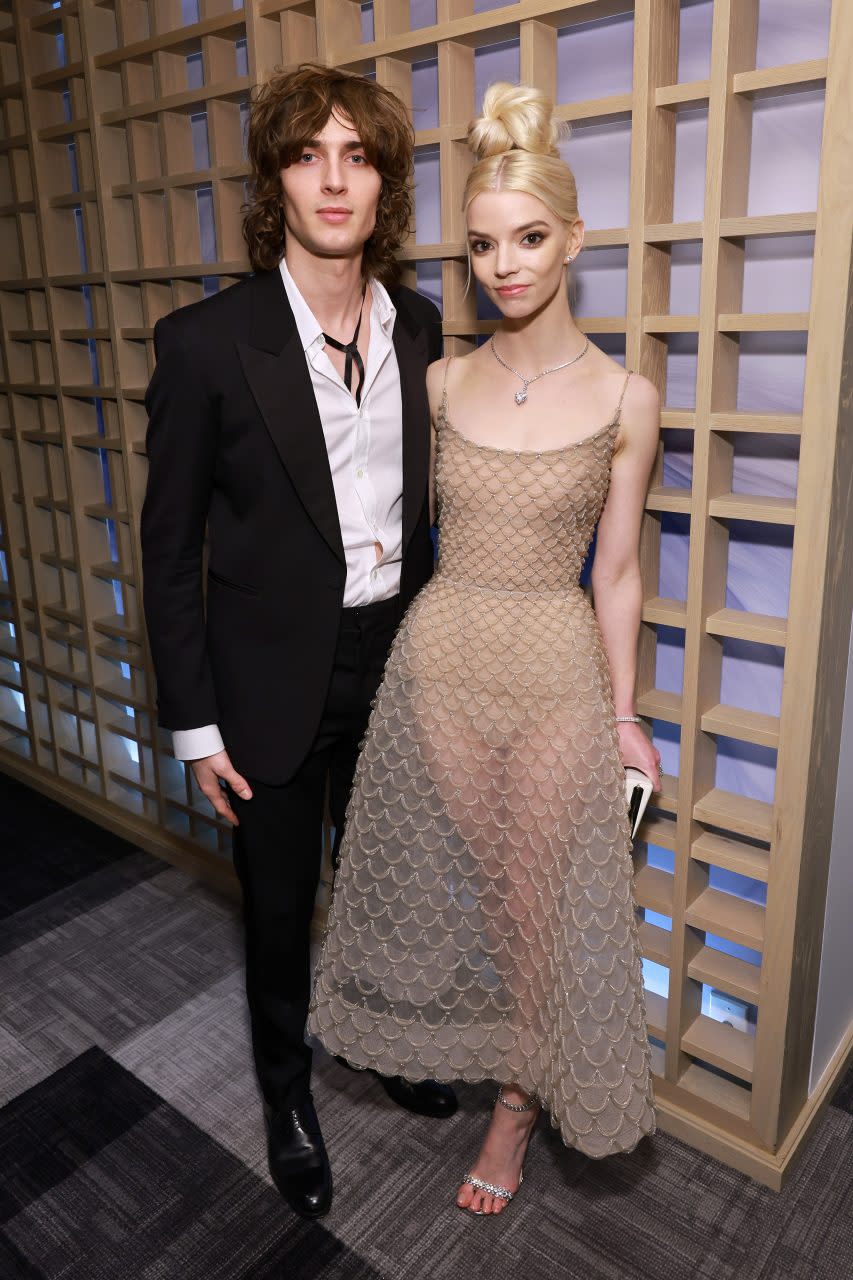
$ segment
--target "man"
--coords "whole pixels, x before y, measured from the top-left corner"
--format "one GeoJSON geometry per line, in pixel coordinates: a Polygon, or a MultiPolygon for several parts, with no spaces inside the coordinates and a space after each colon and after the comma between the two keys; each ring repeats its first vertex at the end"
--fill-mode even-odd
{"type": "MultiPolygon", "coordinates": [[[[426,366],[440,355],[440,317],[433,303],[394,283],[397,250],[409,226],[413,133],[405,109],[393,94],[367,79],[311,64],[275,76],[254,95],[248,133],[254,194],[243,223],[254,275],[217,295],[172,313],[155,326],[156,369],[147,392],[149,480],[142,516],[145,609],[158,685],[160,723],[174,731],[175,756],[187,760],[216,811],[234,825],[234,860],[243,891],[247,986],[255,1063],[264,1099],[271,1173],[282,1195],[302,1216],[320,1216],[331,1205],[331,1173],[310,1090],[311,1051],[303,1039],[310,990],[309,933],[320,868],[322,815],[327,782],[338,850],[358,749],[394,631],[406,607],[433,570],[428,508],[429,414],[425,386],[426,366]],[[202,556],[205,525],[210,546],[205,617],[202,556]]],[[[391,1097],[414,1113],[452,1115],[457,1103],[450,1087],[429,1081],[414,1086],[398,1077],[381,1081],[391,1097]]]]}

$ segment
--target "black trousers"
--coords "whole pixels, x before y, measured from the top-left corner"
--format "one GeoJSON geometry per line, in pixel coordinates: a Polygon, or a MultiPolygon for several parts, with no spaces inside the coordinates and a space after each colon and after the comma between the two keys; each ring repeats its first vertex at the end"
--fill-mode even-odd
{"type": "Polygon", "coordinates": [[[333,857],[336,862],[359,749],[393,636],[401,617],[400,597],[343,610],[332,675],[317,735],[297,774],[285,785],[272,786],[248,779],[254,795],[247,802],[228,789],[229,799],[240,822],[233,832],[234,865],[242,886],[245,933],[246,983],[255,1065],[264,1099],[274,1110],[288,1109],[310,1096],[311,1050],[303,1038],[311,989],[310,928],[321,868],[323,816],[327,782],[335,833],[333,857]]]}

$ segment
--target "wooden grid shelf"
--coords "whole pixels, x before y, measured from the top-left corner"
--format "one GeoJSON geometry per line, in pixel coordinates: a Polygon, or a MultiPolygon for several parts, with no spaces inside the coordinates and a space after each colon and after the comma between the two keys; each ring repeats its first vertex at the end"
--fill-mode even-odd
{"type": "Polygon", "coordinates": [[[690,343],[696,359],[695,399],[663,409],[662,427],[693,442],[689,482],[664,481],[664,440],[647,496],[641,551],[644,585],[638,668],[638,711],[676,737],[680,754],[638,835],[635,892],[643,955],[667,973],[668,995],[646,990],[662,1123],[772,1185],[781,1184],[808,1074],[820,947],[804,940],[823,914],[834,776],[826,764],[838,739],[840,708],[829,678],[845,648],[851,584],[833,580],[832,559],[848,534],[846,499],[831,478],[851,465],[851,445],[839,428],[845,333],[849,335],[853,160],[853,9],[835,0],[827,57],[756,68],[758,0],[715,0],[708,77],[678,81],[680,0],[525,0],[475,13],[473,0],[438,0],[435,23],[412,30],[409,4],[382,0],[255,0],[231,9],[200,0],[195,11],[172,0],[66,0],[55,8],[10,0],[0,26],[0,630],[0,766],[178,862],[226,884],[229,838],[156,727],[155,693],[141,618],[138,524],[145,483],[144,394],[153,366],[153,328],[159,317],[246,274],[239,215],[248,176],[244,132],[249,87],[275,67],[314,58],[374,76],[412,104],[417,68],[435,59],[437,115],[416,133],[417,153],[437,155],[440,216],[428,243],[411,237],[401,252],[406,283],[439,273],[447,352],[465,353],[495,329],[465,286],[467,263],[460,199],[468,163],[463,137],[477,106],[477,54],[503,41],[517,42],[520,74],[548,89],[564,122],[631,131],[628,205],[617,226],[588,226],[585,251],[621,252],[627,262],[625,301],[578,318],[581,329],[610,343],[667,395],[668,351],[690,343]],[[825,108],[819,191],[815,208],[751,214],[748,200],[754,104],[805,92],[823,95],[825,108]],[[559,102],[557,37],[632,12],[633,65],[630,89],[559,102]],[[726,591],[729,539],[754,526],[794,540],[787,616],[730,607],[726,591]],[[805,384],[801,413],[743,409],[737,401],[738,369],[744,344],[775,335],[804,344],[805,384]],[[744,296],[745,259],[762,239],[808,237],[814,263],[810,309],[756,311],[744,296]],[[785,657],[780,708],[733,707],[721,692],[722,649],[730,643],[772,647],[785,657]],[[796,498],[738,491],[732,464],[738,445],[760,437],[794,438],[799,449],[796,498]],[[777,763],[773,804],[720,786],[716,766],[720,738],[769,752],[777,763]],[[676,130],[692,112],[707,120],[704,199],[685,219],[676,206],[676,130]],[[686,599],[661,594],[660,539],[674,521],[690,538],[686,599]],[[706,1016],[701,995],[709,986],[756,1009],[757,1024],[747,1033],[706,1016]],[[655,686],[661,635],[678,636],[684,647],[683,685],[677,692],[655,686]],[[697,301],[675,306],[671,272],[678,252],[700,255],[697,301]],[[741,899],[716,887],[719,872],[741,875],[767,895],[741,899]],[[759,962],[717,948],[715,937],[738,945],[759,962]],[[671,858],[671,872],[648,860],[653,848],[671,858]]]}
{"type": "Polygon", "coordinates": [[[690,852],[691,856],[723,869],[746,876],[754,880],[767,882],[769,878],[769,854],[767,850],[706,831],[693,840],[690,852]]]}
{"type": "Polygon", "coordinates": [[[697,799],[694,805],[693,815],[698,821],[750,837],[770,842],[773,828],[773,806],[765,802],[715,788],[711,789],[697,799]]]}
{"type": "Polygon", "coordinates": [[[672,917],[672,875],[658,868],[645,864],[637,867],[635,874],[635,895],[637,904],[658,914],[672,917]]]}
{"type": "Polygon", "coordinates": [[[755,903],[707,888],[690,903],[685,914],[685,919],[688,924],[726,938],[757,951],[762,951],[764,940],[764,909],[755,903]]]}
{"type": "Polygon", "coordinates": [[[645,600],[643,605],[642,620],[649,623],[684,629],[686,622],[686,602],[674,599],[655,596],[645,600]]]}
{"type": "Polygon", "coordinates": [[[667,1000],[655,992],[648,992],[646,996],[647,1016],[647,1023],[650,1036],[660,1039],[664,1038],[667,1019],[667,1000]]]}
{"type": "Polygon", "coordinates": [[[654,718],[674,723],[679,723],[681,715],[681,694],[658,689],[650,689],[638,695],[636,700],[638,713],[650,719],[654,718]]]}
{"type": "Polygon", "coordinates": [[[707,615],[705,626],[708,633],[723,637],[740,639],[782,647],[786,644],[787,634],[787,619],[780,617],[724,608],[707,615]]]}
{"type": "Polygon", "coordinates": [[[680,1049],[748,1083],[753,1079],[755,1051],[755,1041],[748,1033],[740,1031],[700,1014],[695,1018],[681,1038],[680,1049]]]}
{"type": "Polygon", "coordinates": [[[742,708],[718,704],[702,714],[700,722],[702,729],[707,732],[719,734],[746,742],[751,742],[777,749],[779,744],[779,717],[764,713],[749,711],[742,708]]]}
{"type": "Polygon", "coordinates": [[[702,945],[688,964],[688,973],[691,978],[723,990],[748,1003],[757,1004],[760,986],[757,967],[732,955],[708,946],[702,945]]]}
{"type": "Polygon", "coordinates": [[[730,520],[738,520],[787,525],[794,525],[795,507],[795,500],[781,497],[729,493],[710,499],[707,505],[708,515],[730,520]]]}
{"type": "Polygon", "coordinates": [[[669,966],[671,955],[671,934],[669,930],[653,924],[644,920],[638,925],[641,947],[644,956],[665,967],[669,966]]]}

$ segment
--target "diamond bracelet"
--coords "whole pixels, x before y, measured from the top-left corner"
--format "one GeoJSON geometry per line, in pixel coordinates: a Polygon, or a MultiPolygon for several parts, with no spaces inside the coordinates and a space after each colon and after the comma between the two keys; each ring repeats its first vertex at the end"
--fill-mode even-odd
{"type": "Polygon", "coordinates": [[[614,719],[618,722],[623,722],[642,723],[641,717],[637,715],[617,715],[614,719]]]}

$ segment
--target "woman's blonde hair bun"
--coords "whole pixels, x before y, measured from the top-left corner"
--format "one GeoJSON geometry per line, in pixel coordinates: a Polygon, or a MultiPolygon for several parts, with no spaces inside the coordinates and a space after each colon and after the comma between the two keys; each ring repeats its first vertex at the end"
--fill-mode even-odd
{"type": "Polygon", "coordinates": [[[469,126],[467,141],[476,158],[466,178],[462,203],[466,218],[469,204],[479,193],[501,191],[524,192],[540,200],[570,228],[579,218],[577,190],[573,173],[559,153],[557,141],[569,133],[568,126],[554,117],[552,102],[543,91],[533,85],[496,82],[489,87],[484,97],[482,114],[469,126]]]}
{"type": "Polygon", "coordinates": [[[469,127],[467,138],[468,145],[479,160],[516,149],[534,154],[558,156],[557,141],[568,133],[567,127],[553,117],[553,103],[543,91],[530,85],[501,82],[491,84],[485,93],[481,114],[469,127]]]}

